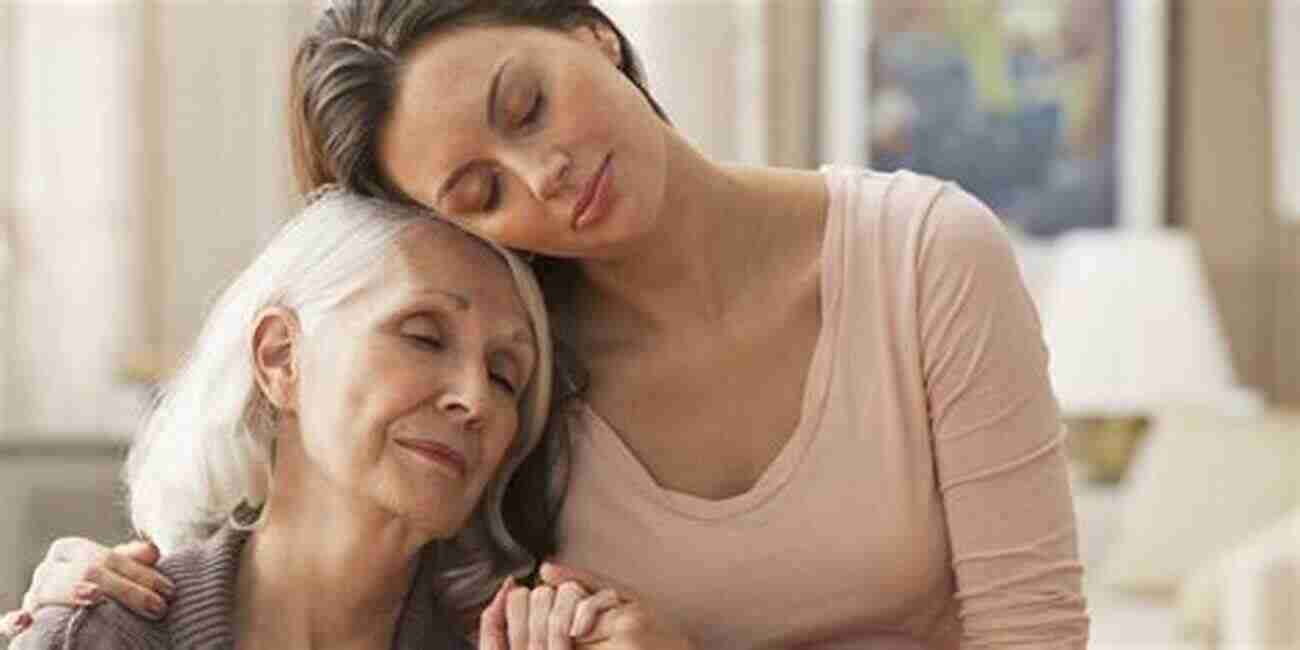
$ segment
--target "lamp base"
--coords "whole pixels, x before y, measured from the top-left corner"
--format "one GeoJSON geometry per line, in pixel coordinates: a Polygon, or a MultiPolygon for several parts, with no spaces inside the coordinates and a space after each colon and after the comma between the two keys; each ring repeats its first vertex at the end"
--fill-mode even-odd
{"type": "Polygon", "coordinates": [[[1102,484],[1116,484],[1123,480],[1137,447],[1149,428],[1150,417],[1139,414],[1083,414],[1064,416],[1063,421],[1067,429],[1067,452],[1070,457],[1084,465],[1086,478],[1092,482],[1102,484]]]}

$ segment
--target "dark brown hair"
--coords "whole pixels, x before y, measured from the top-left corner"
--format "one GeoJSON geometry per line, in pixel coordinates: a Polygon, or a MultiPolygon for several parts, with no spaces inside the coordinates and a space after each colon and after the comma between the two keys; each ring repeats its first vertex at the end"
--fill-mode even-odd
{"type": "Polygon", "coordinates": [[[291,146],[297,189],[304,194],[326,183],[338,183],[360,193],[405,202],[412,201],[384,176],[376,161],[376,137],[393,106],[400,81],[403,56],[430,37],[457,28],[478,25],[512,25],[567,30],[587,24],[599,24],[609,27],[617,36],[622,52],[622,72],[641,91],[655,111],[666,120],[666,115],[647,90],[641,62],[624,35],[604,13],[587,0],[334,0],[324,9],[314,29],[304,38],[295,55],[291,77],[291,146]]]}

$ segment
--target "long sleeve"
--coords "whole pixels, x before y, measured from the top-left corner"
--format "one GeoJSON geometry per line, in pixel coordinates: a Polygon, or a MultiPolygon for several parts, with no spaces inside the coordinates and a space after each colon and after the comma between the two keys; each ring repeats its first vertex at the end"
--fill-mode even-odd
{"type": "Polygon", "coordinates": [[[136,618],[123,608],[113,603],[105,603],[92,607],[70,607],[50,606],[38,610],[33,625],[10,644],[10,650],[154,650],[167,647],[166,640],[152,629],[151,624],[136,618]]]}
{"type": "Polygon", "coordinates": [[[1048,358],[1035,308],[1025,290],[1006,233],[994,215],[970,195],[950,185],[940,191],[923,224],[917,252],[919,334],[936,469],[948,529],[965,648],[1085,648],[1089,634],[1081,584],[1082,568],[1077,555],[1077,537],[1057,406],[1047,373],[1048,358]]]}
{"type": "Polygon", "coordinates": [[[73,619],[80,610],[76,608],[48,606],[37,610],[31,627],[15,638],[9,645],[10,650],[64,650],[73,646],[68,643],[73,624],[73,619]]]}

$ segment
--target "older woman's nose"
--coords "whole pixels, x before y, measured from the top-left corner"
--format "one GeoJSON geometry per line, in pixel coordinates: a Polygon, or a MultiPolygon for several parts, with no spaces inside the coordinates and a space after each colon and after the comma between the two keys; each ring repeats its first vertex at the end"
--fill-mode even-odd
{"type": "Polygon", "coordinates": [[[449,383],[437,399],[437,408],[448,418],[469,430],[475,431],[481,428],[489,407],[490,380],[484,372],[464,372],[460,378],[449,383]]]}

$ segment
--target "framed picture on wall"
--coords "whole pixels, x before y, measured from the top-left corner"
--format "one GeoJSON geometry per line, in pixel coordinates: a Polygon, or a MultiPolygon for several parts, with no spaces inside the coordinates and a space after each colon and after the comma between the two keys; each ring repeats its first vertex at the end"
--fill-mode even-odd
{"type": "Polygon", "coordinates": [[[1163,223],[1167,20],[1163,0],[826,0],[823,4],[822,157],[887,170],[905,168],[957,181],[1026,236],[1047,240],[1073,229],[1163,223]]]}

